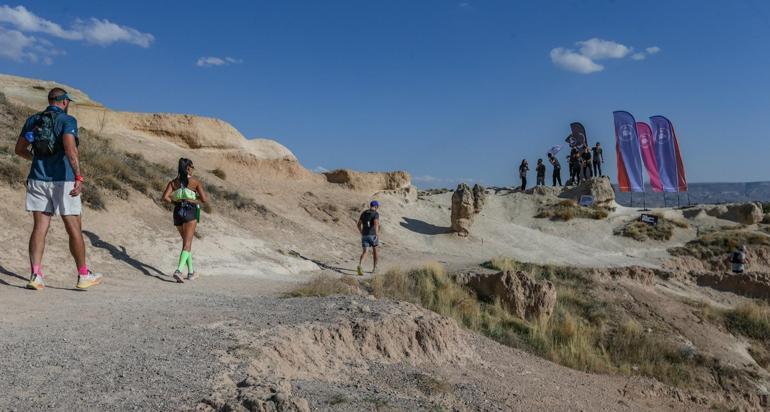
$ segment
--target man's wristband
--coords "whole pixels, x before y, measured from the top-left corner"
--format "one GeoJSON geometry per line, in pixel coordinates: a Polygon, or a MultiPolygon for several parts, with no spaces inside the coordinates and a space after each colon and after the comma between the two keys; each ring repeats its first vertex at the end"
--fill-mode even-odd
{"type": "Polygon", "coordinates": [[[75,181],[80,182],[84,182],[84,179],[82,175],[78,175],[75,177],[75,181]]]}

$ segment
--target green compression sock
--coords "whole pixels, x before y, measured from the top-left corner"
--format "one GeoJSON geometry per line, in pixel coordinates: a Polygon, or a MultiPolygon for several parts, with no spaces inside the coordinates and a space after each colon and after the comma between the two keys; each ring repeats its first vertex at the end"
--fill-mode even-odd
{"type": "Polygon", "coordinates": [[[176,269],[180,272],[182,272],[187,264],[187,262],[190,257],[190,252],[188,251],[183,250],[180,255],[179,260],[178,269],[176,269]]]}
{"type": "Polygon", "coordinates": [[[188,273],[194,273],[194,270],[192,256],[191,252],[188,252],[187,265],[188,269],[188,273]]]}

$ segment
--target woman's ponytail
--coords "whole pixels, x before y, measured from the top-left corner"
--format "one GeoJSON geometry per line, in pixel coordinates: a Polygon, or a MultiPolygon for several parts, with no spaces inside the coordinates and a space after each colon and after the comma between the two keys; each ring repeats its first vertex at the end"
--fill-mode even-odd
{"type": "Polygon", "coordinates": [[[188,186],[189,182],[188,168],[192,165],[192,160],[184,158],[180,158],[178,164],[178,179],[180,183],[181,187],[185,188],[188,186]]]}

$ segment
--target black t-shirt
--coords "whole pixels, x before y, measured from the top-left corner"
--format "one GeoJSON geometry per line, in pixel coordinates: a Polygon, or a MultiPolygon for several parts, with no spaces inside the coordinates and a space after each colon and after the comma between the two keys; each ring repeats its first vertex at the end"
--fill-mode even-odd
{"type": "Polygon", "coordinates": [[[370,209],[363,212],[360,217],[360,221],[362,222],[361,236],[372,236],[376,235],[375,226],[375,221],[379,219],[379,214],[375,211],[370,209]]]}
{"type": "Polygon", "coordinates": [[[583,152],[581,155],[582,159],[585,161],[590,161],[591,159],[591,153],[589,152],[583,152]]]}
{"type": "Polygon", "coordinates": [[[543,164],[538,164],[536,168],[537,174],[539,176],[544,176],[546,171],[545,165],[543,164]]]}
{"type": "Polygon", "coordinates": [[[560,164],[556,157],[553,157],[549,159],[550,163],[552,164],[554,168],[560,168],[560,164]]]}

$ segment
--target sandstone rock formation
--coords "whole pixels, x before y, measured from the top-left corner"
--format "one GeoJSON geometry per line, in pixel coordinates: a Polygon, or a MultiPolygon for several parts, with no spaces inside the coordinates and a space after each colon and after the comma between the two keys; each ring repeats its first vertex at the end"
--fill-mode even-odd
{"type": "Polygon", "coordinates": [[[745,203],[743,204],[732,204],[704,207],[705,213],[710,216],[743,224],[750,225],[760,223],[764,217],[761,207],[754,203],[745,203]]]}
{"type": "Polygon", "coordinates": [[[451,230],[459,235],[464,237],[468,236],[475,212],[475,203],[472,189],[465,183],[459,184],[452,197],[451,212],[451,230]]]}
{"type": "Polygon", "coordinates": [[[406,171],[400,171],[380,173],[374,172],[357,172],[346,169],[339,169],[332,171],[323,173],[329,183],[339,184],[353,190],[374,192],[385,190],[398,190],[407,188],[411,186],[411,177],[406,171]]]}
{"type": "Polygon", "coordinates": [[[541,186],[535,186],[534,188],[528,189],[526,193],[531,194],[542,196],[558,196],[561,192],[561,188],[557,187],[541,186]]]}
{"type": "Polygon", "coordinates": [[[538,282],[523,272],[506,271],[493,274],[477,274],[473,273],[458,275],[455,281],[476,293],[479,298],[490,301],[498,299],[508,311],[523,319],[533,320],[543,317],[547,320],[552,315],[556,302],[556,290],[554,285],[549,281],[538,282]]]}
{"type": "Polygon", "coordinates": [[[486,201],[486,189],[482,186],[478,184],[475,184],[472,189],[474,200],[474,213],[480,213],[486,201]]]}
{"type": "Polygon", "coordinates": [[[610,206],[615,200],[615,193],[608,176],[603,176],[585,180],[576,186],[569,188],[565,188],[559,196],[561,198],[571,199],[577,202],[584,195],[588,195],[593,196],[595,205],[600,206],[610,206]]]}

